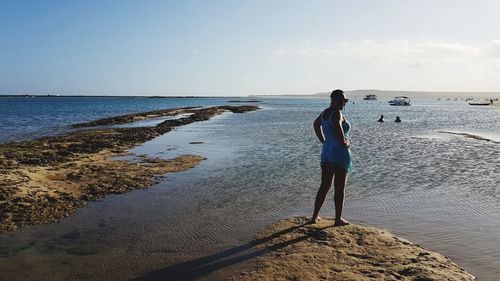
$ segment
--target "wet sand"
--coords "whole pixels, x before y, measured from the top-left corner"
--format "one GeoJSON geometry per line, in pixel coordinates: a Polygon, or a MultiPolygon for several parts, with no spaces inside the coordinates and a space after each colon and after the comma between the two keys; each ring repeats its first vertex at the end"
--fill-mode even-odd
{"type": "Polygon", "coordinates": [[[427,250],[404,239],[395,236],[384,230],[355,224],[339,227],[332,227],[334,221],[325,219],[315,224],[305,224],[308,220],[304,217],[295,217],[274,223],[258,234],[253,243],[256,249],[260,249],[263,254],[257,260],[256,270],[242,272],[238,275],[234,276],[229,280],[475,280],[475,278],[448,258],[438,253],[427,250]]]}
{"type": "Polygon", "coordinates": [[[74,128],[85,128],[135,122],[139,120],[184,114],[192,114],[183,118],[165,121],[153,127],[84,129],[59,136],[41,138],[31,141],[13,142],[0,145],[0,174],[2,178],[0,182],[0,233],[11,231],[28,225],[54,222],[73,213],[75,209],[87,203],[112,193],[123,193],[138,188],[146,188],[152,185],[166,173],[186,170],[198,164],[204,158],[197,155],[184,155],[168,160],[143,157],[138,161],[129,161],[113,159],[113,157],[127,155],[127,150],[170,131],[175,127],[209,119],[226,111],[241,113],[259,109],[255,106],[219,106],[206,108],[184,108],[152,111],[113,117],[74,125],[74,128]]]}

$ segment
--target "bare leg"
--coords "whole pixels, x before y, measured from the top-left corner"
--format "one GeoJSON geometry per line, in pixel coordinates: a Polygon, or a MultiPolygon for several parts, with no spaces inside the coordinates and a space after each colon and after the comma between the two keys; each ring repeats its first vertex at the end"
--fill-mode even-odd
{"type": "Polygon", "coordinates": [[[334,192],[335,214],[335,221],[334,225],[337,226],[348,225],[349,223],[348,221],[342,218],[342,213],[344,202],[344,194],[345,186],[347,178],[347,172],[343,169],[337,168],[335,169],[334,184],[334,192]]]}
{"type": "Polygon", "coordinates": [[[332,183],[332,179],[334,174],[334,170],[332,166],[330,165],[323,165],[322,168],[322,172],[321,183],[315,199],[314,212],[311,219],[310,223],[315,223],[318,219],[318,215],[321,208],[331,187],[332,183]]]}

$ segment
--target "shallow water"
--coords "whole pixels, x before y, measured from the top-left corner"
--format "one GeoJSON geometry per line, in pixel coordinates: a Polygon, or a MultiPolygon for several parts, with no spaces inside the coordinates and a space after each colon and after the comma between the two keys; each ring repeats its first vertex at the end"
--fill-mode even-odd
{"type": "Polygon", "coordinates": [[[18,97],[0,97],[0,143],[30,139],[43,136],[60,134],[70,130],[69,125],[108,117],[154,110],[194,106],[204,106],[219,105],[227,102],[229,98],[158,98],[136,97],[36,97],[32,98],[18,97]]]}
{"type": "MultiPolygon", "coordinates": [[[[249,241],[255,232],[274,220],[294,215],[310,215],[319,180],[319,153],[321,148],[312,131],[312,121],[328,101],[321,99],[264,99],[263,110],[241,114],[224,114],[209,121],[191,124],[177,129],[132,150],[133,153],[168,158],[183,154],[198,154],[207,157],[199,166],[187,171],[171,175],[151,189],[110,196],[78,210],[77,215],[56,224],[35,226],[0,236],[0,280],[56,280],[81,279],[121,280],[136,277],[186,261],[217,254],[249,241]]],[[[412,107],[390,107],[385,102],[354,100],[355,104],[349,104],[344,113],[353,126],[351,133],[352,154],[356,171],[348,179],[345,216],[353,221],[387,229],[425,247],[438,251],[451,258],[481,280],[496,280],[500,274],[500,192],[500,146],[493,142],[442,133],[438,131],[467,132],[491,138],[500,136],[500,110],[491,108],[475,108],[459,101],[414,100],[412,107]],[[380,114],[384,114],[386,122],[381,124],[376,122],[380,114]],[[397,124],[391,121],[398,115],[404,122],[397,124]]],[[[333,216],[333,203],[330,197],[322,210],[323,215],[333,216]]],[[[226,264],[222,263],[207,270],[226,270],[226,264]]]]}

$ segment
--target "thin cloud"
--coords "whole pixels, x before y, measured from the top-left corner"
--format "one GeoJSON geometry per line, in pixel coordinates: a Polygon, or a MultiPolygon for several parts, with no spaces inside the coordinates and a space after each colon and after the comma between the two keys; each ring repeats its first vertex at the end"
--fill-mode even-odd
{"type": "Polygon", "coordinates": [[[500,76],[500,65],[497,65],[492,67],[493,72],[495,75],[496,76],[500,76]]]}
{"type": "Polygon", "coordinates": [[[273,51],[273,55],[278,56],[284,56],[289,54],[289,53],[285,48],[281,47],[278,48],[273,51]]]}
{"type": "MultiPolygon", "coordinates": [[[[458,43],[452,43],[440,41],[420,42],[401,41],[399,40],[394,41],[378,42],[371,40],[363,40],[353,43],[344,41],[334,47],[309,46],[302,48],[288,49],[281,47],[274,50],[273,54],[278,56],[293,55],[315,57],[319,57],[328,59],[339,56],[367,59],[395,61],[401,61],[410,64],[414,64],[414,59],[439,59],[450,60],[481,56],[483,52],[478,46],[470,46],[458,43]]],[[[494,41],[494,45],[500,56],[500,41],[494,41]]]]}
{"type": "Polygon", "coordinates": [[[500,40],[492,40],[489,44],[475,45],[439,40],[420,40],[416,41],[404,40],[377,41],[371,40],[348,41],[344,40],[335,45],[327,47],[312,43],[307,45],[301,44],[294,46],[281,46],[273,51],[273,55],[278,59],[273,62],[277,69],[285,67],[297,77],[302,77],[307,85],[321,85],[327,87],[331,82],[332,78],[354,88],[393,88],[421,90],[441,90],[460,89],[461,91],[490,90],[500,87],[499,73],[500,45],[500,40]]]}
{"type": "Polygon", "coordinates": [[[493,40],[490,47],[488,54],[493,57],[500,57],[500,40],[493,40]]]}

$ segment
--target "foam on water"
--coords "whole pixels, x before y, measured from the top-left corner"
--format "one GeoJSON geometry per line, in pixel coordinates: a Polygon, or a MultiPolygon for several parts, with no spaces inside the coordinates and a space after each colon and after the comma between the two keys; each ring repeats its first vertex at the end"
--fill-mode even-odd
{"type": "Polygon", "coordinates": [[[473,138],[479,140],[490,141],[495,143],[500,144],[500,134],[484,133],[478,133],[466,132],[446,131],[438,131],[441,133],[448,134],[466,136],[464,137],[473,138]]]}

